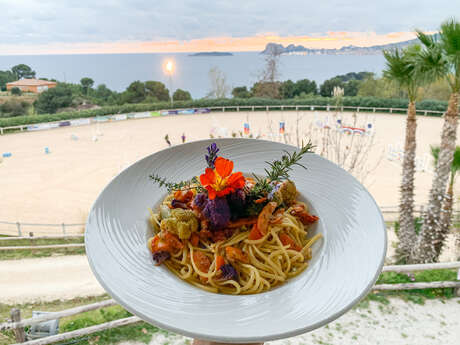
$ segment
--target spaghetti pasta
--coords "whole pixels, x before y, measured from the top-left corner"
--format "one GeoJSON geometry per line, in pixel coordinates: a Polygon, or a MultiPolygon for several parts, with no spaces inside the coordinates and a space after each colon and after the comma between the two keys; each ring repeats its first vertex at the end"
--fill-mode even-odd
{"type": "MultiPolygon", "coordinates": [[[[157,264],[164,264],[173,273],[181,279],[197,287],[210,292],[230,294],[252,294],[264,292],[280,285],[303,272],[308,266],[309,261],[312,257],[312,246],[323,236],[319,233],[311,237],[311,225],[317,221],[318,217],[309,214],[307,204],[297,201],[298,193],[292,181],[286,180],[282,182],[271,179],[261,179],[256,181],[239,173],[232,173],[234,163],[219,157],[214,157],[213,165],[208,162],[212,160],[207,156],[208,167],[205,174],[200,176],[200,184],[196,180],[192,183],[186,184],[186,188],[171,191],[162,202],[157,213],[150,211],[150,222],[155,234],[148,242],[148,247],[152,252],[154,260],[157,264]]],[[[212,148],[207,151],[212,156],[212,148]]]]}

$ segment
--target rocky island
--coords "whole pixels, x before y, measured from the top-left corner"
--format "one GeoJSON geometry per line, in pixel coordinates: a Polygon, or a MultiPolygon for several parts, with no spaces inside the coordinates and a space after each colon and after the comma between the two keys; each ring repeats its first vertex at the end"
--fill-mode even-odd
{"type": "Polygon", "coordinates": [[[196,53],[190,54],[187,56],[193,56],[191,57],[198,56],[233,56],[233,54],[229,52],[198,52],[196,53]]]}

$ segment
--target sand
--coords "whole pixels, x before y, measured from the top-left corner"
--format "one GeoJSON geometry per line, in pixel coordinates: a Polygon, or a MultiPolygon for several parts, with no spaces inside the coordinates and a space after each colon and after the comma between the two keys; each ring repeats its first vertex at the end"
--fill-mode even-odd
{"type": "MultiPolygon", "coordinates": [[[[0,152],[12,152],[12,157],[4,158],[0,166],[0,221],[54,224],[84,223],[91,205],[104,186],[125,167],[145,156],[167,147],[163,137],[168,133],[174,145],[179,144],[182,133],[186,133],[187,141],[209,138],[210,131],[223,135],[243,130],[243,122],[249,121],[253,134],[261,133],[267,138],[269,124],[276,132],[279,120],[285,120],[287,133],[294,133],[295,112],[241,112],[237,113],[213,113],[205,115],[185,115],[112,122],[76,127],[66,127],[44,131],[16,133],[0,136],[0,152]],[[98,140],[93,142],[93,137],[99,133],[98,140]],[[45,146],[52,152],[45,155],[45,146]]],[[[384,155],[378,167],[372,174],[368,188],[380,206],[395,206],[399,203],[400,164],[388,160],[384,155]]],[[[376,160],[388,151],[388,145],[401,143],[404,139],[405,115],[371,114],[375,130],[375,143],[369,155],[369,160],[376,160]]],[[[443,120],[439,118],[418,117],[417,138],[417,156],[428,157],[430,144],[438,144],[443,120]]],[[[432,179],[432,172],[417,172],[416,177],[416,204],[426,203],[432,179]]],[[[312,123],[325,117],[326,113],[301,112],[301,134],[312,123]]],[[[62,231],[60,227],[40,227],[22,226],[23,233],[31,231],[37,234],[58,233],[62,231]]],[[[17,234],[16,226],[0,224],[0,234],[17,234]]],[[[67,228],[67,232],[82,232],[82,226],[67,228]]],[[[358,118],[363,121],[368,115],[359,113],[358,118]]]]}

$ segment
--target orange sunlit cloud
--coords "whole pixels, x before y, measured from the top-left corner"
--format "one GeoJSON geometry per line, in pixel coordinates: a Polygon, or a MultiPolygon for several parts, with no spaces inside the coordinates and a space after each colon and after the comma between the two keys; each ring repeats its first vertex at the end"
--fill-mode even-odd
{"type": "Polygon", "coordinates": [[[214,37],[181,41],[177,40],[104,42],[98,43],[54,43],[43,45],[0,45],[0,51],[5,55],[48,54],[84,54],[107,53],[143,53],[184,52],[215,51],[228,51],[232,52],[247,51],[260,51],[264,49],[267,43],[271,42],[286,45],[291,44],[302,45],[309,48],[339,48],[346,45],[365,46],[378,45],[403,41],[415,38],[415,34],[411,32],[396,32],[384,34],[378,34],[374,32],[329,32],[325,34],[314,34],[306,36],[280,36],[273,33],[267,33],[249,37],[214,37]]]}

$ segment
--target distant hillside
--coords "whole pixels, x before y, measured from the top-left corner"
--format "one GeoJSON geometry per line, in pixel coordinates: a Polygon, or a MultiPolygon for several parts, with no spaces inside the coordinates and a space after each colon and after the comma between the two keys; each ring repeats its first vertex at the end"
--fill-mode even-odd
{"type": "Polygon", "coordinates": [[[196,53],[190,54],[187,56],[233,56],[233,54],[228,52],[200,52],[196,53]]]}
{"type": "Polygon", "coordinates": [[[384,48],[385,49],[403,48],[419,41],[417,39],[413,39],[411,40],[405,41],[383,45],[378,45],[367,47],[360,47],[351,45],[342,47],[338,49],[313,49],[298,45],[291,44],[285,47],[281,44],[273,43],[268,43],[265,48],[260,54],[266,54],[273,51],[277,51],[283,54],[313,55],[319,55],[323,54],[332,55],[367,55],[380,54],[384,48]]]}

